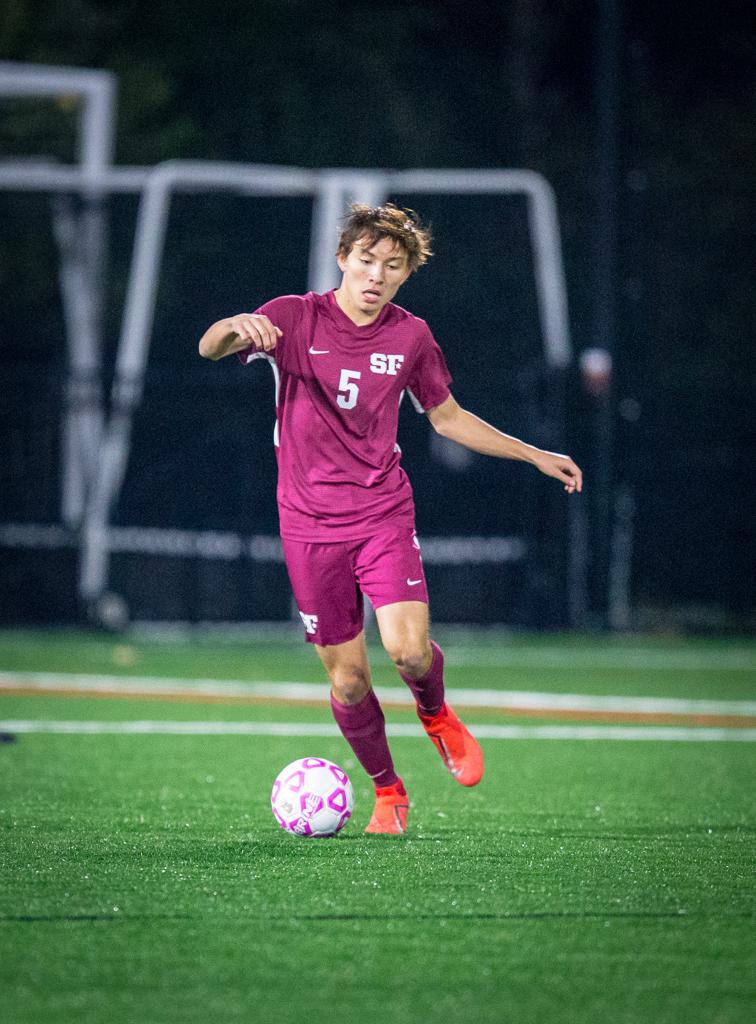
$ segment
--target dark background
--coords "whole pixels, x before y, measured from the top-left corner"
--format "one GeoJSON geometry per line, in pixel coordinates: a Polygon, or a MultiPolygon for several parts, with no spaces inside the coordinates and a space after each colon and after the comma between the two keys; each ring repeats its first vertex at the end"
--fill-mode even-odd
{"type": "MultiPolygon", "coordinates": [[[[556,189],[564,246],[573,343],[577,351],[596,344],[612,347],[616,369],[607,423],[574,374],[568,382],[567,428],[552,429],[507,391],[514,380],[539,387],[538,348],[523,210],[512,202],[497,233],[487,202],[403,197],[435,224],[437,255],[399,300],[429,321],[448,355],[459,400],[512,433],[568,450],[586,470],[586,505],[599,523],[609,491],[593,485],[610,466],[610,485],[627,484],[636,501],[632,593],[638,625],[752,626],[754,562],[751,401],[753,387],[756,44],[751,3],[618,3],[617,59],[601,66],[603,3],[572,0],[517,0],[507,3],[257,1],[214,4],[6,0],[0,13],[0,59],[112,69],[119,76],[117,163],[148,165],[167,158],[219,159],[318,167],[528,167],[543,173],[556,189]],[[607,253],[606,209],[617,238],[609,241],[612,337],[603,336],[597,298],[607,253]],[[474,352],[491,350],[504,323],[506,365],[495,382],[474,352]],[[615,134],[601,119],[600,96],[616,80],[615,134]],[[607,130],[617,145],[616,168],[605,168],[607,130]],[[504,296],[500,309],[485,302],[491,280],[504,296]]],[[[195,360],[195,341],[210,321],[275,294],[304,289],[307,242],[294,228],[308,211],[292,200],[284,214],[267,201],[185,197],[174,204],[145,400],[135,425],[135,448],[116,522],[242,530],[275,531],[270,449],[255,442],[270,428],[270,380],[256,369],[256,380],[195,360]],[[250,251],[249,238],[279,238],[274,250],[250,251]],[[260,422],[248,417],[250,387],[261,403],[260,422]]],[[[0,341],[2,353],[0,520],[56,522],[56,454],[63,358],[56,256],[45,197],[1,194],[0,341]]],[[[66,124],[65,106],[0,101],[0,147],[3,153],[72,160],[74,110],[66,124]]],[[[444,533],[463,513],[470,480],[439,492],[411,426],[407,448],[423,532],[444,533]]],[[[106,335],[112,350],[117,338],[136,202],[122,197],[111,202],[113,249],[106,335]]],[[[473,487],[491,486],[496,496],[535,487],[545,511],[553,500],[513,466],[473,465],[473,487]]],[[[506,533],[532,504],[497,502],[461,532],[506,533]]],[[[601,611],[603,585],[594,572],[591,601],[601,611]]]]}

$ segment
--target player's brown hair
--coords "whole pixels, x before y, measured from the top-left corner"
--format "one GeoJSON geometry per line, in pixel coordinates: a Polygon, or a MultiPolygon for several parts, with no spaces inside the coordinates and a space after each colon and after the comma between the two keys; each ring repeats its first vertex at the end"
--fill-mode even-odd
{"type": "Polygon", "coordinates": [[[348,256],[356,242],[361,239],[366,239],[371,247],[382,238],[391,238],[406,251],[411,272],[424,265],[433,253],[431,246],[432,239],[430,226],[423,226],[414,210],[400,208],[389,202],[377,207],[372,207],[358,203],[351,204],[351,213],[346,220],[340,236],[337,254],[344,257],[348,256]]]}

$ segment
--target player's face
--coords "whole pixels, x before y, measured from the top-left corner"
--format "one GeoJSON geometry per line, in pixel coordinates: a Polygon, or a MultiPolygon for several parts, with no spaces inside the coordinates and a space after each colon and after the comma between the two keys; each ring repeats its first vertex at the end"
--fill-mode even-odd
{"type": "Polygon", "coordinates": [[[385,305],[391,301],[410,274],[407,254],[403,248],[390,238],[382,238],[371,246],[368,239],[358,239],[348,255],[336,257],[343,276],[341,285],[336,292],[337,301],[346,314],[358,325],[364,325],[374,321],[385,305]]]}

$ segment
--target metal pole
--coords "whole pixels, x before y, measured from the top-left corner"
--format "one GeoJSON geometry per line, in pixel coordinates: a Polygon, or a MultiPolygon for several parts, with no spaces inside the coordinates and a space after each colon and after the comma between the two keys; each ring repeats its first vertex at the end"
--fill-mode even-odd
{"type": "Polygon", "coordinates": [[[337,229],[339,218],[345,214],[344,188],[340,173],[326,171],[320,176],[313,209],[308,274],[308,290],[318,293],[323,293],[338,284],[337,269],[335,262],[335,254],[338,238],[337,229]]]}
{"type": "Polygon", "coordinates": [[[56,206],[53,215],[62,259],[61,283],[66,310],[68,374],[62,430],[64,438],[61,478],[61,515],[66,524],[77,527],[83,514],[87,485],[93,473],[103,418],[101,376],[102,327],[107,259],[107,190],[101,182],[113,160],[115,125],[116,78],[109,71],[0,61],[0,94],[22,97],[53,97],[64,93],[81,98],[77,150],[78,162],[85,186],[80,192],[82,208],[56,206]]]}
{"type": "MultiPolygon", "coordinates": [[[[596,170],[594,252],[594,299],[592,347],[607,352],[610,366],[614,365],[617,337],[617,287],[619,164],[619,94],[620,0],[599,0],[596,62],[594,81],[596,112],[595,166],[596,170]]],[[[594,605],[602,626],[608,625],[608,585],[612,510],[614,442],[612,381],[610,376],[606,386],[594,399],[594,467],[592,486],[593,521],[592,536],[594,605]]]]}

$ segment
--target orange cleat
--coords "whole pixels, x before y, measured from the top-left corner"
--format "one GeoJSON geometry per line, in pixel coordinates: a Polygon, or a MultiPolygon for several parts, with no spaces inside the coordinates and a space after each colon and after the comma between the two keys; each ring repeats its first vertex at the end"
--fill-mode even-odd
{"type": "Polygon", "coordinates": [[[426,732],[438,750],[448,770],[460,784],[470,787],[476,785],[482,778],[484,768],[482,748],[450,707],[445,702],[440,712],[432,717],[417,712],[426,732]]]}
{"type": "Polygon", "coordinates": [[[376,800],[372,816],[368,825],[364,831],[371,834],[403,834],[406,830],[407,817],[409,806],[409,799],[401,779],[387,787],[376,787],[376,800]]]}

